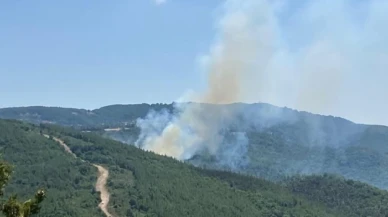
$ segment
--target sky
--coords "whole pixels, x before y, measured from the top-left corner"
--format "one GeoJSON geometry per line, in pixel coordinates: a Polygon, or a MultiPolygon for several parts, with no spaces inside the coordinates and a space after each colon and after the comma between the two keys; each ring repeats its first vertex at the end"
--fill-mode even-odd
{"type": "MultiPolygon", "coordinates": [[[[169,103],[185,97],[186,93],[200,91],[207,87],[207,69],[209,58],[220,30],[222,8],[239,8],[245,2],[257,2],[250,15],[245,15],[257,30],[258,43],[254,45],[260,47],[255,64],[255,72],[243,78],[244,94],[239,100],[246,102],[265,102],[312,112],[344,117],[359,123],[388,124],[388,72],[388,43],[386,39],[388,35],[385,25],[388,21],[388,2],[375,0],[317,0],[313,1],[275,0],[270,3],[266,0],[198,0],[194,1],[184,0],[90,0],[82,1],[19,0],[15,1],[1,1],[0,7],[0,107],[39,105],[83,108],[92,109],[111,104],[154,103],[169,103]]],[[[240,13],[249,13],[242,9],[240,13]]],[[[242,21],[238,19],[230,23],[242,21]]]]}

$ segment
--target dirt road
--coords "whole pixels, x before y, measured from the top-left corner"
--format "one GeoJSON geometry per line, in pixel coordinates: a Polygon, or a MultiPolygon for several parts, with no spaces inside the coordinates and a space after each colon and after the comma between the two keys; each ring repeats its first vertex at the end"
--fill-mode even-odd
{"type": "MultiPolygon", "coordinates": [[[[96,192],[100,192],[100,196],[101,202],[100,201],[99,207],[106,217],[113,217],[113,215],[109,213],[108,209],[107,209],[110,197],[109,191],[107,190],[106,186],[107,180],[109,176],[109,171],[105,168],[101,166],[96,164],[91,164],[94,166],[98,169],[98,174],[99,172],[98,178],[96,184],[96,192]]],[[[53,139],[57,142],[64,148],[66,152],[70,153],[73,157],[77,158],[77,157],[66,144],[63,140],[59,139],[60,138],[53,137],[53,139]]],[[[44,134],[45,138],[49,138],[49,135],[44,134]]],[[[84,163],[85,161],[81,159],[84,163]]]]}
{"type": "Polygon", "coordinates": [[[105,168],[99,165],[93,164],[98,170],[99,172],[99,176],[96,185],[96,191],[100,192],[101,204],[100,202],[99,207],[104,213],[107,217],[112,217],[112,216],[107,209],[107,206],[109,202],[110,196],[110,195],[106,187],[107,180],[109,175],[109,171],[105,168]]]}

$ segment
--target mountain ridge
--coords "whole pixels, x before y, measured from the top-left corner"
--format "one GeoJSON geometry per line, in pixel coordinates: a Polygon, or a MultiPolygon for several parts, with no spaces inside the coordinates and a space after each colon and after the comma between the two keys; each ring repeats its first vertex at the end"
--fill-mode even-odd
{"type": "MultiPolygon", "coordinates": [[[[102,111],[112,109],[112,108],[116,110],[119,108],[123,109],[127,108],[134,107],[138,109],[142,107],[147,107],[150,109],[155,109],[155,107],[167,109],[172,109],[175,105],[180,104],[184,104],[195,103],[197,102],[186,102],[180,103],[175,102],[171,103],[143,103],[121,104],[114,104],[108,105],[93,109],[77,108],[72,107],[52,106],[46,106],[42,105],[34,106],[20,106],[4,107],[0,108],[0,118],[7,119],[14,119],[21,120],[22,113],[23,109],[27,111],[40,109],[44,110],[38,113],[40,114],[48,110],[56,110],[56,112],[64,111],[66,110],[70,112],[81,112],[87,114],[91,116],[96,115],[102,111]]],[[[274,108],[288,110],[292,112],[298,113],[310,116],[314,116],[326,118],[330,118],[348,122],[359,125],[363,126],[367,126],[388,128],[388,125],[381,124],[365,123],[359,123],[347,118],[342,117],[329,114],[320,114],[304,110],[300,110],[292,108],[285,106],[281,106],[273,105],[268,103],[260,102],[253,103],[235,102],[237,103],[220,104],[198,103],[197,104],[221,105],[240,105],[253,106],[257,105],[262,106],[268,106],[274,108]]],[[[54,120],[41,120],[41,122],[47,122],[49,123],[54,120]]],[[[58,123],[68,126],[72,126],[72,124],[68,124],[58,123]]],[[[36,120],[32,120],[32,121],[40,122],[36,120]]],[[[79,125],[83,124],[77,123],[79,125]]]]}
{"type": "MultiPolygon", "coordinates": [[[[248,140],[248,145],[241,148],[246,151],[240,154],[239,158],[228,159],[230,146],[221,146],[216,155],[209,156],[206,151],[197,153],[189,162],[199,166],[243,172],[273,180],[278,180],[285,176],[300,174],[319,174],[328,173],[339,174],[347,178],[369,183],[380,188],[388,189],[388,181],[384,181],[384,176],[388,176],[388,126],[358,124],[343,118],[331,116],[319,115],[287,108],[278,107],[263,103],[248,104],[242,103],[233,103],[235,104],[222,105],[202,104],[208,109],[228,109],[233,111],[234,116],[222,136],[226,138],[233,132],[245,132],[248,140]],[[249,160],[241,161],[242,157],[249,160]]],[[[148,104],[144,103],[131,105],[111,105],[93,111],[83,110],[77,114],[71,113],[77,110],[67,109],[56,109],[32,107],[4,110],[0,109],[0,118],[18,119],[35,123],[52,123],[99,134],[134,146],[142,130],[135,122],[140,118],[147,118],[147,114],[153,110],[157,116],[165,111],[173,115],[179,115],[179,106],[175,104],[148,104]],[[19,114],[30,110],[34,111],[39,110],[39,115],[24,116],[19,114]]],[[[206,115],[198,118],[206,118],[206,115]]]]}
{"type": "MultiPolygon", "coordinates": [[[[25,110],[27,111],[40,109],[47,110],[67,110],[73,112],[77,112],[77,111],[86,113],[90,113],[90,115],[97,113],[99,113],[104,110],[123,108],[135,107],[139,108],[140,106],[152,108],[157,107],[163,107],[169,109],[175,105],[180,104],[188,104],[193,103],[207,105],[215,105],[222,106],[237,105],[256,106],[256,105],[263,106],[268,106],[279,109],[285,109],[290,111],[308,115],[312,115],[317,116],[329,118],[339,119],[350,122],[354,124],[362,125],[387,127],[387,125],[375,124],[358,123],[348,119],[339,116],[320,114],[302,110],[295,109],[284,106],[278,106],[267,103],[262,102],[252,103],[246,103],[240,102],[224,104],[199,103],[193,102],[186,102],[180,103],[174,102],[172,103],[145,103],[123,104],[113,104],[104,106],[94,109],[75,108],[71,107],[51,106],[45,106],[41,105],[37,106],[22,106],[6,107],[0,108],[0,118],[9,118],[6,116],[11,115],[11,111],[15,116],[15,113],[21,115],[23,113],[17,113],[18,111],[25,110]]],[[[11,119],[19,119],[14,117],[11,119]]]]}

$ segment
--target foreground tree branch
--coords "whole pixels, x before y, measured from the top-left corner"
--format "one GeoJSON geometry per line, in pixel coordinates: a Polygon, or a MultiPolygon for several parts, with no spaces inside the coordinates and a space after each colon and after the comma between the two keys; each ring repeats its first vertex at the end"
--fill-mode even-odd
{"type": "MultiPolygon", "coordinates": [[[[39,213],[40,209],[41,209],[40,205],[46,196],[45,191],[43,190],[38,190],[33,199],[30,199],[24,202],[18,200],[16,195],[11,196],[7,201],[3,201],[0,205],[0,211],[7,217],[28,217],[39,213]]],[[[0,196],[3,196],[3,192],[4,188],[7,184],[11,176],[12,172],[12,167],[7,162],[1,161],[0,164],[0,196]]]]}

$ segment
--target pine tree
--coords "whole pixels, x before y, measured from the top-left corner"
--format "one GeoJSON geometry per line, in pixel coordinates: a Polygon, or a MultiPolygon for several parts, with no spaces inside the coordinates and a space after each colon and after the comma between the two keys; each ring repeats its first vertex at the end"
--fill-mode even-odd
{"type": "MultiPolygon", "coordinates": [[[[17,195],[13,195],[7,200],[1,202],[0,207],[0,211],[7,217],[29,217],[39,212],[41,208],[40,205],[44,199],[46,195],[44,190],[39,190],[35,195],[33,199],[30,199],[24,202],[21,202],[17,199],[17,195]]],[[[3,192],[4,188],[7,184],[11,176],[12,172],[12,167],[6,162],[1,161],[0,164],[0,196],[3,196],[3,192]]]]}

